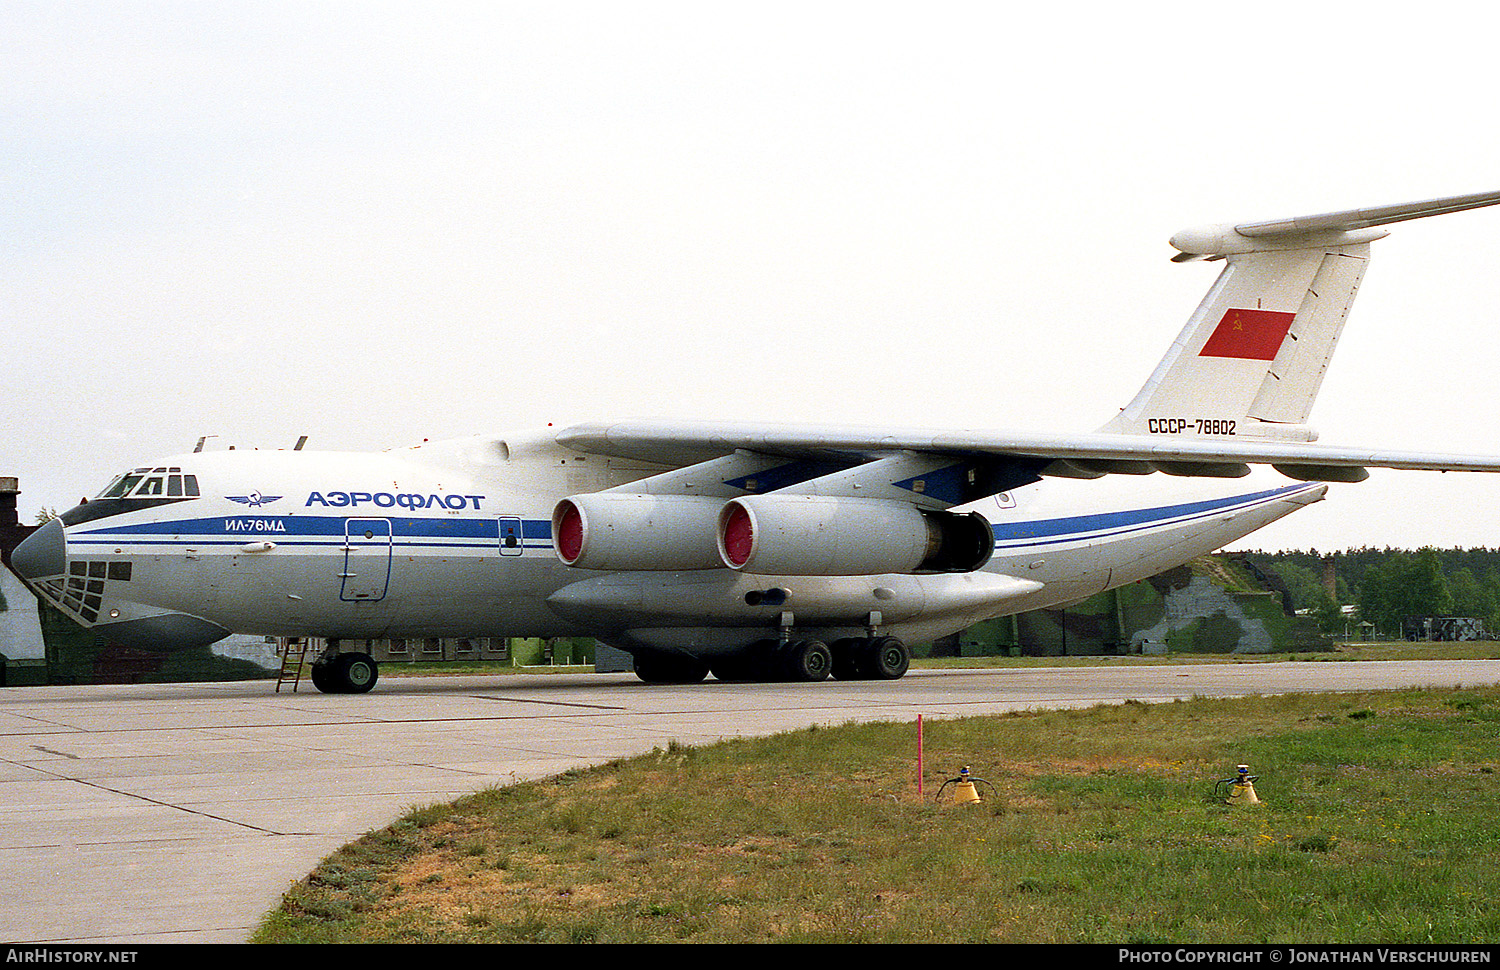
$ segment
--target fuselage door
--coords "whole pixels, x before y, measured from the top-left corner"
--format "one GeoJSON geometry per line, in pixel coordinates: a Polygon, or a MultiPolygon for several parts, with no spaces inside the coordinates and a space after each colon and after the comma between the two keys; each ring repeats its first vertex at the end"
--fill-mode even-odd
{"type": "Polygon", "coordinates": [[[523,554],[524,548],[522,533],[522,519],[517,516],[499,516],[498,521],[498,545],[500,556],[519,556],[523,554]]]}
{"type": "Polygon", "coordinates": [[[346,601],[379,601],[387,595],[392,557],[392,530],[390,520],[381,518],[348,518],[345,523],[346,533],[340,599],[346,601]]]}

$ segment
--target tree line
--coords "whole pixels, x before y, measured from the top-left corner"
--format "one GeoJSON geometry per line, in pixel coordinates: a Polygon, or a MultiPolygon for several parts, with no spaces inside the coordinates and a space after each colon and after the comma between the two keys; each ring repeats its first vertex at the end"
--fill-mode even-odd
{"type": "Polygon", "coordinates": [[[1270,552],[1257,551],[1244,554],[1263,569],[1273,572],[1287,585],[1294,609],[1312,611],[1327,632],[1340,633],[1344,622],[1343,606],[1354,606],[1356,619],[1373,623],[1380,635],[1399,635],[1403,618],[1410,616],[1459,616],[1479,618],[1492,635],[1500,630],[1500,548],[1438,549],[1430,547],[1412,550],[1387,547],[1353,549],[1327,554],[1317,550],[1270,552]],[[1331,558],[1335,576],[1335,590],[1331,596],[1325,583],[1325,559],[1331,558]]]}

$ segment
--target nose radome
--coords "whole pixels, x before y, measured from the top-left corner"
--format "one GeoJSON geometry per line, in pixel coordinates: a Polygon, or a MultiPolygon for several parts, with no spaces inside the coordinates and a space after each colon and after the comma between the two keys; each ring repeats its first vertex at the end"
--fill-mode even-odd
{"type": "Polygon", "coordinates": [[[24,540],[12,551],[10,559],[13,570],[24,579],[35,581],[65,574],[67,569],[66,539],[63,523],[58,519],[54,518],[24,540]]]}

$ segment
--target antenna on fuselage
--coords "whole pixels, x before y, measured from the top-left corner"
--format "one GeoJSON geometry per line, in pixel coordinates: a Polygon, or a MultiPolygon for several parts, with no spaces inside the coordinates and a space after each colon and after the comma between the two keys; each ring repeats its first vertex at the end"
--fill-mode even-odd
{"type": "Polygon", "coordinates": [[[305,445],[308,439],[308,435],[301,435],[298,439],[293,449],[295,451],[301,451],[305,445]]]}

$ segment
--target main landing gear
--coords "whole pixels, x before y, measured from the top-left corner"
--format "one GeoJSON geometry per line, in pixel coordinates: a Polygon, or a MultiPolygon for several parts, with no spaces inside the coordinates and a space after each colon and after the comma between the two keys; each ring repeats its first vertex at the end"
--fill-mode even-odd
{"type": "Polygon", "coordinates": [[[902,677],[910,666],[910,653],[904,642],[895,637],[880,636],[864,638],[844,638],[828,643],[815,639],[765,639],[753,642],[742,652],[732,656],[714,659],[709,666],[716,679],[728,681],[746,681],[819,682],[831,676],[841,680],[893,680],[902,677]]]}

